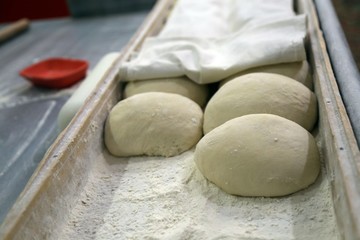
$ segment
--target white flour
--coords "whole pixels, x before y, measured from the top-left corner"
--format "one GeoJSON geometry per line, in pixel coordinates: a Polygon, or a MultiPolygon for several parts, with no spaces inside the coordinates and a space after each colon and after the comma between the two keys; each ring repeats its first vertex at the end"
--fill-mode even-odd
{"type": "Polygon", "coordinates": [[[108,156],[101,156],[96,165],[84,190],[80,195],[77,206],[73,210],[67,225],[59,239],[197,239],[274,239],[278,240],[303,239],[330,240],[338,237],[334,216],[329,183],[326,178],[324,168],[316,183],[307,189],[287,197],[277,198],[247,198],[228,195],[206,180],[196,168],[193,159],[193,151],[189,151],[181,155],[170,158],[142,157],[126,159],[118,159],[108,156]]]}

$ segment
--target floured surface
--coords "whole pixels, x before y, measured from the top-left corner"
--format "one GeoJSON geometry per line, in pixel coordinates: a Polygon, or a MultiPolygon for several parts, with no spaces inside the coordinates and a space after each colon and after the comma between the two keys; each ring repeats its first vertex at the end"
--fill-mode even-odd
{"type": "Polygon", "coordinates": [[[84,190],[80,193],[77,206],[73,210],[67,223],[58,239],[278,239],[310,239],[325,240],[337,239],[337,232],[332,203],[329,183],[324,176],[324,168],[317,182],[308,189],[287,197],[279,198],[247,198],[232,196],[221,191],[214,185],[206,181],[196,168],[193,159],[193,151],[189,151],[179,156],[168,158],[142,157],[126,159],[117,159],[110,156],[105,156],[96,163],[91,176],[84,190]]]}

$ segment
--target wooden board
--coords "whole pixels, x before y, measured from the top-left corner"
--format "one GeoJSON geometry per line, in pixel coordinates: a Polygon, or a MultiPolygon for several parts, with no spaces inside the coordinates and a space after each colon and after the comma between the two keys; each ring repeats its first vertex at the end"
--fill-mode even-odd
{"type": "Polygon", "coordinates": [[[315,91],[318,98],[319,110],[319,127],[321,130],[323,151],[329,172],[329,177],[332,183],[333,191],[333,200],[340,233],[343,239],[360,239],[360,158],[359,151],[353,131],[343,103],[338,88],[327,52],[325,42],[319,24],[314,5],[309,1],[301,1],[299,5],[299,10],[308,13],[308,29],[310,38],[309,43],[310,52],[309,50],[310,59],[314,74],[315,91]]]}
{"type": "MultiPolygon", "coordinates": [[[[25,239],[30,236],[35,239],[53,238],[58,235],[68,218],[71,211],[79,199],[79,194],[87,183],[91,170],[98,159],[107,154],[103,144],[103,125],[109,111],[119,99],[117,70],[122,62],[128,60],[133,52],[140,47],[146,36],[156,35],[163,25],[174,1],[160,0],[142,26],[123,51],[123,55],[117,60],[100,83],[71,123],[61,134],[49,150],[12,209],[0,229],[0,236],[4,239],[25,239]]],[[[315,83],[315,90],[319,100],[320,117],[319,124],[321,146],[328,170],[327,175],[331,182],[333,191],[333,202],[336,214],[339,231],[343,239],[360,239],[360,223],[359,214],[360,210],[359,159],[359,151],[334,78],[324,42],[318,23],[316,12],[311,0],[300,0],[297,6],[300,12],[308,13],[309,34],[308,49],[310,63],[312,64],[315,83]]]]}

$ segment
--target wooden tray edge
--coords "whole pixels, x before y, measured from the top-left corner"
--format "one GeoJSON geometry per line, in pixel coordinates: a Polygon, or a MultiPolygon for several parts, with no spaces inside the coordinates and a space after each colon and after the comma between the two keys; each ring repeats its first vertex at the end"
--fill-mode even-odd
{"type": "Polygon", "coordinates": [[[333,200],[337,221],[339,231],[342,238],[347,239],[360,239],[360,190],[359,151],[353,130],[346,112],[345,107],[341,98],[337,84],[330,61],[325,42],[319,23],[314,3],[309,0],[302,0],[303,6],[307,9],[309,21],[310,44],[312,49],[310,60],[314,62],[311,65],[316,67],[316,72],[314,68],[315,91],[318,97],[318,102],[321,112],[319,122],[321,128],[325,129],[323,136],[324,153],[325,157],[328,161],[327,165],[328,173],[332,186],[333,200]]]}
{"type": "MultiPolygon", "coordinates": [[[[122,62],[130,58],[132,52],[139,48],[146,37],[152,33],[158,31],[164,22],[159,17],[164,12],[170,9],[173,3],[167,0],[158,0],[156,4],[138,30],[123,49],[121,55],[114,62],[85,103],[75,116],[68,126],[57,138],[47,152],[22,192],[9,212],[0,227],[0,239],[21,239],[25,236],[39,237],[39,239],[48,238],[51,234],[51,230],[46,228],[55,226],[58,220],[63,220],[60,213],[55,213],[51,206],[53,204],[49,199],[55,200],[56,196],[50,194],[56,194],[51,188],[57,187],[62,188],[61,183],[67,182],[66,178],[69,174],[62,176],[58,175],[65,171],[64,168],[71,170],[77,163],[70,163],[77,160],[72,157],[82,149],[86,149],[86,142],[82,141],[85,137],[94,127],[93,120],[97,114],[97,111],[105,105],[108,110],[115,104],[116,99],[111,99],[114,94],[118,80],[118,69],[122,62]],[[31,220],[37,217],[42,209],[47,209],[56,217],[51,219],[49,223],[43,222],[46,226],[32,225],[31,220]],[[23,234],[19,234],[22,230],[23,234]]],[[[77,181],[72,178],[74,189],[79,189],[82,185],[79,179],[77,181]]],[[[78,171],[87,166],[82,165],[77,167],[78,171]]],[[[86,169],[82,169],[84,174],[86,169]]],[[[72,191],[74,195],[77,191],[72,191]]],[[[91,165],[90,161],[87,168],[91,165]]]]}

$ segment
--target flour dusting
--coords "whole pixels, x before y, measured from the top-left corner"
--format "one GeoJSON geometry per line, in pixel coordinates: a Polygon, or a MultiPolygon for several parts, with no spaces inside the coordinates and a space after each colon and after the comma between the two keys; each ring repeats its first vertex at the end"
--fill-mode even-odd
{"type": "Polygon", "coordinates": [[[260,198],[238,197],[227,194],[205,179],[197,169],[193,159],[193,150],[171,158],[145,157],[123,158],[115,158],[108,155],[98,161],[84,190],[80,195],[78,203],[73,210],[66,227],[59,239],[194,239],[199,240],[206,239],[254,239],[263,240],[274,239],[278,240],[303,239],[331,240],[338,239],[338,235],[334,216],[329,183],[326,178],[324,167],[316,183],[307,189],[286,197],[276,198],[260,198]]]}

